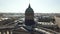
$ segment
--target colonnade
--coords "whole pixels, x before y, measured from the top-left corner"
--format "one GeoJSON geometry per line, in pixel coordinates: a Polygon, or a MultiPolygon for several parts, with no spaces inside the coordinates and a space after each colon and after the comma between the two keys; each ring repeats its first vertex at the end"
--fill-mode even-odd
{"type": "Polygon", "coordinates": [[[12,30],[0,30],[0,34],[12,34],[12,30]]]}

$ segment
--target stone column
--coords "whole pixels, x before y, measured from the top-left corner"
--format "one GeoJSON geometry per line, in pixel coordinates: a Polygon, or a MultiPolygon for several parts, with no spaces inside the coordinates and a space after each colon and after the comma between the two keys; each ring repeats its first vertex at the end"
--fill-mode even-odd
{"type": "Polygon", "coordinates": [[[1,34],[1,30],[0,33],[1,34]]]}
{"type": "Polygon", "coordinates": [[[7,31],[3,32],[6,34],[7,34],[7,31]]]}
{"type": "Polygon", "coordinates": [[[9,34],[12,34],[12,30],[11,31],[10,29],[9,34]]]}
{"type": "Polygon", "coordinates": [[[1,34],[4,34],[4,31],[2,29],[1,34]]]}

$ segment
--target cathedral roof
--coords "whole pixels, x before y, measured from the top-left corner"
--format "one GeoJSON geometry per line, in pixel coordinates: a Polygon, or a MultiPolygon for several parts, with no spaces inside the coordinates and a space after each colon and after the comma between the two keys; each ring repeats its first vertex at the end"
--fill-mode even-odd
{"type": "Polygon", "coordinates": [[[27,7],[26,12],[33,12],[33,10],[30,5],[29,3],[28,9],[27,7]]]}

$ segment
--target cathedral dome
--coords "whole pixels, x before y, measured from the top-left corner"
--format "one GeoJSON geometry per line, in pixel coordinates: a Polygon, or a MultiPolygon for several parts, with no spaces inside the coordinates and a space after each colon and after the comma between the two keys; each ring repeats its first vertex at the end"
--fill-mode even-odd
{"type": "Polygon", "coordinates": [[[28,7],[26,10],[27,13],[34,13],[33,9],[31,8],[30,3],[28,7]]]}
{"type": "Polygon", "coordinates": [[[30,26],[35,24],[34,19],[34,12],[30,5],[29,3],[29,5],[25,12],[25,25],[26,25],[30,26]]]}

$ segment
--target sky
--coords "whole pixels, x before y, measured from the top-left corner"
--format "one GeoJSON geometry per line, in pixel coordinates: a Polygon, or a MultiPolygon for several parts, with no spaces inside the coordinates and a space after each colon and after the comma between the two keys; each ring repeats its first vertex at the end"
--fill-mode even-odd
{"type": "Polygon", "coordinates": [[[27,0],[0,0],[0,13],[25,13],[25,10],[28,8],[29,2],[31,6],[35,13],[60,13],[60,0],[29,0],[31,1],[27,0]]]}

